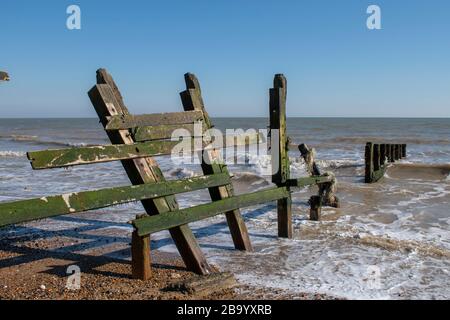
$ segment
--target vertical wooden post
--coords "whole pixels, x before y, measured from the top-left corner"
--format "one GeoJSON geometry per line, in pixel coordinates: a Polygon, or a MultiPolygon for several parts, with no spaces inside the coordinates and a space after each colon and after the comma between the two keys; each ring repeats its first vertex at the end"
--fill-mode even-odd
{"type": "Polygon", "coordinates": [[[393,163],[394,161],[395,163],[395,151],[394,144],[390,144],[390,155],[389,162],[393,163]]]}
{"type": "Polygon", "coordinates": [[[367,183],[371,183],[373,178],[374,168],[373,162],[374,156],[374,149],[373,144],[372,142],[368,142],[366,143],[365,152],[365,182],[367,183]]]}
{"type": "MultiPolygon", "coordinates": [[[[288,140],[286,132],[286,109],[287,87],[287,81],[283,74],[277,74],[274,78],[274,88],[270,89],[270,101],[269,105],[270,109],[271,150],[272,158],[272,181],[278,186],[286,186],[288,180],[290,176],[290,165],[288,153],[288,140]]],[[[279,237],[292,238],[293,233],[292,218],[292,201],[290,196],[287,198],[281,199],[277,201],[278,219],[278,233],[279,237]]]]}
{"type": "MultiPolygon", "coordinates": [[[[102,124],[105,127],[108,121],[107,117],[117,115],[125,115],[129,114],[119,90],[111,76],[106,70],[102,69],[97,71],[97,85],[92,88],[88,94],[102,124]]],[[[192,232],[188,226],[184,225],[169,230],[172,237],[188,269],[199,274],[209,274],[212,270],[205,258],[192,232]]],[[[154,183],[165,180],[161,171],[156,161],[153,158],[149,157],[122,161],[122,164],[132,184],[154,183]]],[[[178,209],[178,205],[174,196],[169,196],[161,198],[142,201],[143,206],[149,215],[153,215],[178,209]]],[[[129,130],[121,130],[111,131],[105,131],[113,144],[132,144],[135,142],[131,136],[129,130]]],[[[140,265],[146,262],[141,260],[140,265]]],[[[135,241],[138,245],[140,241],[135,241]]]]}
{"type": "Polygon", "coordinates": [[[399,146],[400,145],[396,144],[394,146],[394,160],[396,160],[394,161],[399,160],[399,146]]]}
{"type": "Polygon", "coordinates": [[[320,196],[312,196],[309,201],[310,205],[310,220],[315,221],[320,221],[322,202],[322,197],[320,196]]]}
{"type": "Polygon", "coordinates": [[[380,147],[380,165],[383,166],[385,165],[386,161],[386,144],[381,144],[380,147]]]}
{"type": "MultiPolygon", "coordinates": [[[[197,78],[194,74],[188,73],[185,76],[186,90],[180,93],[181,100],[185,111],[199,110],[203,112],[205,120],[205,125],[206,129],[212,128],[212,123],[206,111],[203,100],[200,85],[197,78]]],[[[239,209],[225,213],[230,232],[236,249],[248,251],[252,251],[252,247],[247,228],[244,220],[239,209]]],[[[229,174],[227,166],[221,162],[219,150],[208,150],[200,153],[203,173],[207,175],[218,173],[225,173],[229,174]]],[[[222,187],[209,188],[210,198],[214,201],[224,199],[234,195],[233,186],[230,184],[222,187]]]]}
{"type": "Polygon", "coordinates": [[[405,144],[403,144],[402,147],[402,156],[404,159],[407,155],[406,149],[407,145],[405,144]]]}
{"type": "MultiPolygon", "coordinates": [[[[145,236],[141,237],[138,235],[137,230],[134,230],[132,234],[132,244],[131,248],[132,254],[132,277],[135,279],[146,280],[150,279],[151,275],[151,266],[150,243],[150,235],[145,236]]],[[[135,218],[140,219],[140,215],[135,218]]]]}
{"type": "Polygon", "coordinates": [[[378,144],[374,144],[373,155],[374,167],[373,167],[375,172],[376,171],[380,170],[381,166],[381,160],[380,145],[378,144]]]}
{"type": "Polygon", "coordinates": [[[386,147],[386,159],[387,157],[386,161],[389,162],[390,162],[391,155],[391,151],[390,144],[386,144],[385,149],[386,147]]]}

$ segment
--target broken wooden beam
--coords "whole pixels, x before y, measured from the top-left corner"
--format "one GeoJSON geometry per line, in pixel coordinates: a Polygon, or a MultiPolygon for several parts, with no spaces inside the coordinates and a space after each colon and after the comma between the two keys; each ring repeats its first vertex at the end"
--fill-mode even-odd
{"type": "Polygon", "coordinates": [[[314,153],[313,149],[311,149],[305,144],[299,144],[298,148],[306,164],[307,169],[308,173],[312,176],[320,176],[321,172],[318,166],[315,161],[314,157],[314,153]]]}

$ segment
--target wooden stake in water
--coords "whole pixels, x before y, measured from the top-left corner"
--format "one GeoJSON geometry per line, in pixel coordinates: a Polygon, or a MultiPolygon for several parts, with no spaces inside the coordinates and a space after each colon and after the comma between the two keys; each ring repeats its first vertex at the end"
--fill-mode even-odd
{"type": "Polygon", "coordinates": [[[374,160],[374,149],[373,144],[372,142],[368,142],[366,143],[365,152],[365,182],[367,183],[371,183],[372,181],[374,170],[374,164],[373,166],[374,160]]]}
{"type": "Polygon", "coordinates": [[[312,196],[309,201],[310,207],[310,220],[315,221],[320,221],[322,202],[322,197],[318,196],[312,196]]]}
{"type": "MultiPolygon", "coordinates": [[[[286,186],[290,175],[290,165],[288,153],[288,138],[286,132],[286,109],[287,87],[287,81],[283,74],[276,74],[274,80],[274,88],[270,89],[270,119],[271,141],[272,165],[272,181],[279,186],[286,186]]],[[[286,198],[278,200],[277,204],[278,218],[278,233],[279,237],[292,238],[293,233],[292,218],[292,201],[290,196],[286,198]]]]}

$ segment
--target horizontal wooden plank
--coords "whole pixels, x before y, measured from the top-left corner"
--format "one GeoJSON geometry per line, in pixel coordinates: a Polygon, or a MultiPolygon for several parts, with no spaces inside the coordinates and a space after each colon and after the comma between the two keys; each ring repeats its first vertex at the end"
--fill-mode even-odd
{"type": "Polygon", "coordinates": [[[130,159],[170,154],[172,150],[180,141],[151,141],[142,143],[117,145],[106,145],[57,149],[30,152],[26,153],[34,170],[65,167],[107,162],[130,159]]]}
{"type": "MultiPolygon", "coordinates": [[[[202,122],[200,122],[200,127],[194,128],[194,124],[170,125],[140,127],[133,129],[133,136],[136,142],[142,142],[154,140],[171,139],[174,131],[180,129],[186,131],[186,135],[174,136],[175,137],[201,137],[207,133],[206,128],[202,122]]],[[[263,135],[257,132],[250,132],[248,133],[223,136],[222,145],[227,146],[251,144],[259,143],[263,139],[263,135]]]]}
{"type": "Polygon", "coordinates": [[[289,179],[288,181],[288,185],[292,187],[300,187],[300,188],[311,185],[320,184],[331,182],[332,178],[331,176],[313,176],[309,177],[306,177],[294,179],[289,179]]]}
{"type": "Polygon", "coordinates": [[[228,174],[216,174],[207,176],[195,177],[181,180],[119,187],[54,196],[26,200],[6,203],[0,203],[0,226],[2,226],[71,213],[82,212],[132,202],[140,201],[146,199],[152,199],[174,194],[189,192],[206,188],[221,186],[231,183],[228,174]]]}
{"type": "Polygon", "coordinates": [[[139,236],[142,236],[157,232],[204,219],[223,213],[237,209],[265,203],[289,197],[289,192],[286,187],[273,188],[242,195],[235,196],[228,198],[197,206],[179,210],[142,218],[133,221],[133,224],[137,230],[139,236]]]}
{"type": "Polygon", "coordinates": [[[166,125],[152,126],[140,127],[133,129],[133,137],[136,142],[141,142],[154,140],[171,139],[172,135],[174,131],[179,129],[187,131],[185,136],[192,136],[190,137],[198,136],[202,137],[203,131],[203,122],[200,122],[200,126],[198,128],[199,133],[196,133],[194,129],[194,123],[187,124],[173,125],[166,125]]]}
{"type": "Polygon", "coordinates": [[[133,115],[120,115],[108,117],[108,122],[105,128],[107,130],[117,130],[128,129],[147,126],[168,125],[173,125],[186,124],[193,123],[197,121],[203,121],[204,117],[202,111],[186,111],[182,112],[165,113],[155,114],[133,115]]]}
{"type": "MultiPolygon", "coordinates": [[[[167,155],[171,154],[174,148],[181,142],[179,141],[162,140],[164,141],[150,141],[132,144],[114,145],[107,145],[58,149],[29,152],[27,154],[28,158],[31,162],[32,168],[36,170],[44,169],[57,168],[108,162],[129,159],[167,155]]],[[[259,141],[259,135],[249,135],[247,136],[237,136],[235,140],[228,137],[224,139],[224,143],[229,142],[226,146],[254,144],[259,141]]],[[[197,146],[192,137],[190,143],[193,152],[197,152],[203,149],[208,149],[208,146],[202,148],[197,146]]],[[[214,144],[211,148],[216,146],[214,144]]]]}

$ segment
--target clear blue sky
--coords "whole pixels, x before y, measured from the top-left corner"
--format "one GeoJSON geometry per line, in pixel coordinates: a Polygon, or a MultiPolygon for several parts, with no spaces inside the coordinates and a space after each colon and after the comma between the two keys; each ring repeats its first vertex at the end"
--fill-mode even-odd
{"type": "Polygon", "coordinates": [[[284,73],[288,79],[288,116],[309,116],[450,117],[450,1],[446,0],[372,0],[322,0],[300,1],[230,0],[126,1],[86,0],[81,1],[49,0],[42,1],[0,0],[0,68],[10,73],[12,82],[0,84],[0,117],[96,117],[86,93],[95,82],[95,70],[100,67],[108,68],[119,84],[127,104],[133,113],[145,113],[181,110],[178,91],[184,90],[183,73],[190,72],[196,73],[201,82],[207,108],[212,116],[266,116],[268,112],[268,91],[275,73],[284,73]],[[369,4],[378,4],[382,10],[382,30],[369,31],[366,27],[366,10],[369,4]],[[66,28],[66,7],[71,4],[80,5],[82,12],[82,30],[71,31],[66,28]]]}

